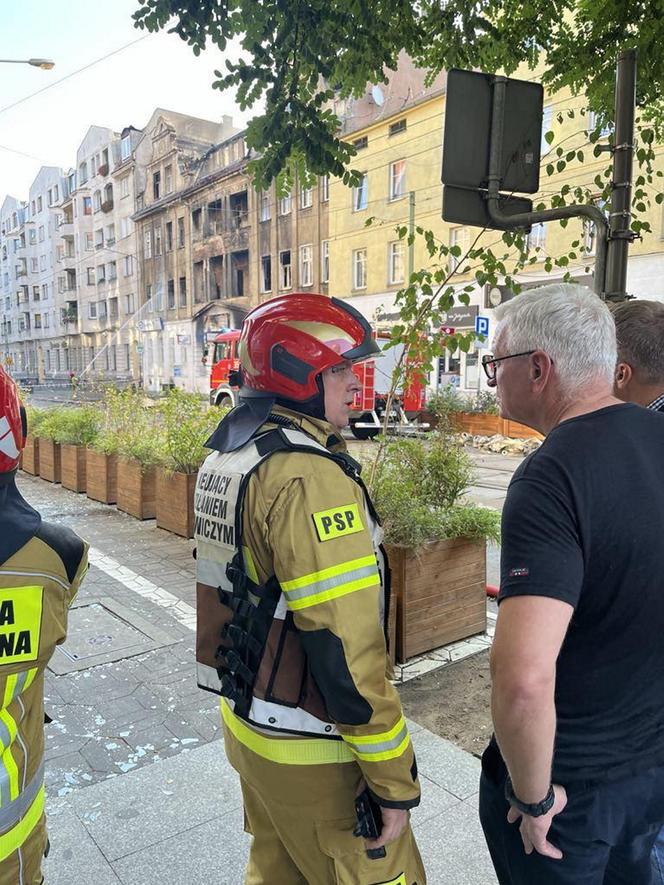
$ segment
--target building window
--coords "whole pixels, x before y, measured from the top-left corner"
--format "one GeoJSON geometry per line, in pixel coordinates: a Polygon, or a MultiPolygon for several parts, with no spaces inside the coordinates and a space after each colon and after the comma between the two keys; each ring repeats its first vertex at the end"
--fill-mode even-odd
{"type": "Polygon", "coordinates": [[[389,125],[389,136],[393,136],[400,133],[405,132],[407,128],[407,122],[405,118],[404,118],[389,125]]]}
{"type": "Polygon", "coordinates": [[[125,295],[125,313],[128,315],[133,315],[135,308],[135,301],[133,293],[129,293],[125,295]]]}
{"type": "Polygon", "coordinates": [[[178,243],[177,241],[178,248],[184,248],[185,242],[185,232],[184,217],[177,218],[177,231],[178,243]]]}
{"type": "Polygon", "coordinates": [[[290,250],[284,250],[279,253],[280,265],[280,274],[279,285],[280,289],[290,289],[292,285],[291,252],[290,250]]]}
{"type": "Polygon", "coordinates": [[[156,283],[155,299],[156,303],[155,306],[156,310],[161,311],[163,308],[163,290],[161,281],[156,283]]]}
{"type": "Polygon", "coordinates": [[[84,196],[82,201],[83,203],[83,215],[92,215],[92,199],[88,196],[84,196]]]}
{"type": "Polygon", "coordinates": [[[154,228],[154,252],[155,256],[160,256],[162,253],[162,243],[161,226],[154,228]]]}
{"type": "Polygon", "coordinates": [[[535,250],[544,250],[546,242],[546,228],[544,223],[536,223],[532,225],[530,232],[526,235],[526,251],[535,250]]]}
{"type": "Polygon", "coordinates": [[[42,327],[42,321],[41,314],[37,313],[34,316],[34,328],[37,329],[41,329],[42,327]]]}
{"type": "Polygon", "coordinates": [[[43,327],[45,328],[49,328],[49,314],[44,312],[43,317],[43,327]]]}
{"type": "Polygon", "coordinates": [[[35,229],[34,228],[30,228],[29,233],[29,243],[33,245],[36,244],[37,240],[37,233],[35,229]]]}
{"type": "Polygon", "coordinates": [[[152,284],[147,283],[146,286],[146,303],[148,303],[148,309],[151,313],[154,309],[154,304],[152,300],[152,284]]]}
{"type": "Polygon", "coordinates": [[[367,285],[367,250],[366,248],[353,251],[352,256],[352,267],[353,289],[364,289],[367,285]]]}
{"type": "Polygon", "coordinates": [[[160,171],[156,171],[153,175],[152,181],[153,187],[153,200],[160,200],[161,190],[161,175],[160,171]]]}
{"type": "Polygon", "coordinates": [[[108,263],[108,281],[115,281],[117,278],[117,263],[115,260],[108,263]]]}
{"type": "Polygon", "coordinates": [[[321,283],[329,283],[329,272],[330,268],[329,255],[330,240],[325,240],[321,242],[321,283]]]}
{"type": "Polygon", "coordinates": [[[268,194],[262,194],[260,200],[260,221],[262,222],[270,220],[270,202],[268,194]]]}
{"type": "Polygon", "coordinates": [[[109,315],[111,320],[117,320],[119,315],[118,306],[118,301],[117,297],[110,297],[109,300],[109,315]]]}
{"type": "Polygon", "coordinates": [[[266,255],[261,257],[261,293],[267,293],[272,291],[271,268],[271,255],[266,255]]]}
{"type": "Polygon", "coordinates": [[[540,152],[541,156],[545,156],[551,149],[551,146],[546,139],[546,134],[552,129],[553,110],[552,106],[544,106],[543,111],[541,137],[540,152]]]}
{"type": "Polygon", "coordinates": [[[590,109],[588,111],[588,134],[594,133],[597,130],[599,130],[599,138],[608,138],[613,132],[613,126],[609,123],[602,126],[599,114],[595,111],[590,109]]]}
{"type": "Polygon", "coordinates": [[[48,284],[43,284],[42,287],[42,300],[46,300],[48,297],[48,284]]]}
{"type": "Polygon", "coordinates": [[[130,190],[129,186],[130,184],[130,176],[126,174],[120,181],[120,194],[121,198],[129,196],[130,190]]]}
{"type": "Polygon", "coordinates": [[[41,214],[43,207],[43,201],[42,196],[38,196],[37,199],[37,212],[41,214]]]}
{"type": "Polygon", "coordinates": [[[364,136],[353,140],[352,144],[354,148],[358,151],[367,148],[368,144],[368,136],[364,136]]]}
{"type": "Polygon", "coordinates": [[[355,187],[353,187],[353,211],[360,211],[367,208],[368,200],[368,173],[363,173],[359,184],[355,187]]]}
{"type": "Polygon", "coordinates": [[[173,279],[169,279],[167,282],[167,307],[170,311],[176,308],[175,300],[175,284],[173,279]]]}
{"type": "Polygon", "coordinates": [[[311,244],[300,246],[300,265],[299,270],[300,286],[305,287],[313,285],[313,248],[311,244]]]}
{"type": "Polygon", "coordinates": [[[33,300],[35,301],[39,301],[40,299],[40,290],[39,286],[33,286],[33,300]]]}
{"type": "Polygon", "coordinates": [[[87,285],[95,285],[95,272],[94,267],[87,267],[86,269],[87,281],[87,285]]]}
{"type": "Polygon", "coordinates": [[[291,210],[291,196],[290,194],[286,196],[279,199],[279,215],[284,216],[290,214],[291,210]]]}
{"type": "Polygon", "coordinates": [[[300,208],[303,209],[311,208],[313,201],[313,192],[312,188],[300,188],[300,208]]]}
{"type": "Polygon", "coordinates": [[[393,285],[403,283],[405,275],[405,245],[403,241],[397,241],[389,244],[389,284],[393,285]]]}
{"type": "Polygon", "coordinates": [[[40,258],[40,271],[45,271],[46,269],[46,255],[41,255],[40,258]]]}
{"type": "Polygon", "coordinates": [[[97,319],[97,302],[88,302],[88,319],[97,319]]]}
{"type": "Polygon", "coordinates": [[[173,190],[173,169],[172,165],[167,165],[164,170],[164,194],[170,194],[173,190]]]}
{"type": "Polygon", "coordinates": [[[42,224],[39,228],[38,233],[38,238],[39,242],[43,242],[45,239],[45,229],[43,225],[42,224]]]}
{"type": "MultiPolygon", "coordinates": [[[[583,225],[583,244],[586,254],[591,255],[596,255],[596,228],[594,223],[589,220],[584,220],[583,225]]],[[[593,198],[592,203],[606,215],[607,205],[605,201],[598,198],[593,198]]]]}
{"type": "Polygon", "coordinates": [[[101,264],[97,265],[96,272],[96,278],[97,284],[102,283],[106,281],[105,264],[101,264]]]}
{"type": "Polygon", "coordinates": [[[165,252],[171,252],[173,249],[173,222],[167,222],[165,226],[165,252]]]}
{"type": "Polygon", "coordinates": [[[131,134],[126,134],[128,135],[123,136],[121,142],[121,160],[124,161],[130,157],[131,153],[131,134]]]}
{"type": "Polygon", "coordinates": [[[144,258],[149,260],[152,256],[152,238],[151,231],[147,230],[144,234],[144,258]]]}
{"type": "Polygon", "coordinates": [[[107,226],[106,231],[106,242],[107,246],[111,246],[115,244],[115,228],[114,224],[112,224],[107,226]]]}
{"type": "Polygon", "coordinates": [[[321,202],[325,202],[329,201],[329,175],[324,175],[320,180],[320,196],[321,202]]]}
{"type": "Polygon", "coordinates": [[[450,272],[456,271],[464,260],[470,246],[470,231],[465,227],[454,228],[450,232],[450,247],[453,248],[457,247],[460,250],[458,255],[449,254],[449,268],[450,272]]]}
{"type": "Polygon", "coordinates": [[[47,204],[50,208],[53,204],[53,198],[52,189],[49,188],[47,192],[47,204]]]}
{"type": "Polygon", "coordinates": [[[102,227],[94,232],[95,242],[95,250],[99,250],[103,249],[104,245],[104,235],[102,227]]]}
{"type": "Polygon", "coordinates": [[[389,187],[390,201],[402,198],[406,192],[406,159],[396,161],[390,164],[389,171],[389,187]]]}
{"type": "Polygon", "coordinates": [[[92,232],[85,232],[85,251],[92,251],[94,248],[94,240],[92,232]]]}
{"type": "Polygon", "coordinates": [[[179,277],[179,306],[186,309],[187,303],[187,290],[186,277],[179,277]]]}
{"type": "Polygon", "coordinates": [[[98,319],[106,319],[107,315],[107,304],[105,300],[101,300],[97,303],[98,313],[98,319]]]}
{"type": "Polygon", "coordinates": [[[31,257],[31,272],[36,273],[37,273],[39,269],[38,262],[38,258],[36,257],[31,257]]]}
{"type": "Polygon", "coordinates": [[[93,195],[93,208],[95,213],[101,210],[102,199],[101,190],[96,190],[93,195]]]}

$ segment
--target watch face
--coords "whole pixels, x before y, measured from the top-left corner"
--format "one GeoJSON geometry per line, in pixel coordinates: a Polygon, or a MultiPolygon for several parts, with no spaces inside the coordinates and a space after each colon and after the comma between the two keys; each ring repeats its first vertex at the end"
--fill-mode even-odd
{"type": "Polygon", "coordinates": [[[497,287],[493,287],[489,292],[489,301],[492,306],[498,306],[502,301],[502,294],[501,290],[497,287]]]}

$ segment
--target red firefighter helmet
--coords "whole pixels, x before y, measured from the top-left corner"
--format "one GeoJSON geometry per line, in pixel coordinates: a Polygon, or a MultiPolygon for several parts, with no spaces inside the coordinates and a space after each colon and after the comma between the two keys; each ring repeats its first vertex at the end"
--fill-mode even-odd
{"type": "Polygon", "coordinates": [[[21,451],[25,445],[24,428],[18,391],[14,382],[0,366],[0,474],[11,472],[17,468],[21,451]]]}
{"type": "Polygon", "coordinates": [[[339,299],[312,293],[294,293],[290,295],[279,296],[265,302],[250,312],[244,320],[239,341],[239,352],[243,385],[258,393],[271,394],[297,402],[308,400],[321,392],[316,377],[325,369],[346,360],[357,362],[368,359],[380,353],[368,322],[354,307],[339,299]]]}

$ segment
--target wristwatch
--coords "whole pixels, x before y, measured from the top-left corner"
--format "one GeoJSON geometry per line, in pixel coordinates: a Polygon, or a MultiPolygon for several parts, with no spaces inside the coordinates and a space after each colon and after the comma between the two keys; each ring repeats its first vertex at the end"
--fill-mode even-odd
{"type": "Polygon", "coordinates": [[[525,803],[518,799],[514,793],[511,779],[508,774],[506,779],[504,792],[505,798],[508,802],[522,813],[531,817],[538,817],[547,814],[553,806],[555,799],[555,792],[551,784],[548,791],[544,799],[537,803],[525,803]]]}

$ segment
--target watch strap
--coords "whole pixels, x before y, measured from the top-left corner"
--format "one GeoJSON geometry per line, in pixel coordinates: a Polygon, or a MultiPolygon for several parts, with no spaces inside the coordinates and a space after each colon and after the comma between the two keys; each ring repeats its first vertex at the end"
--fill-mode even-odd
{"type": "Polygon", "coordinates": [[[547,794],[543,800],[537,803],[525,803],[518,799],[514,792],[511,779],[508,774],[506,779],[504,792],[506,800],[523,814],[533,817],[538,817],[547,814],[553,806],[555,799],[555,795],[553,785],[550,785],[547,794]]]}

